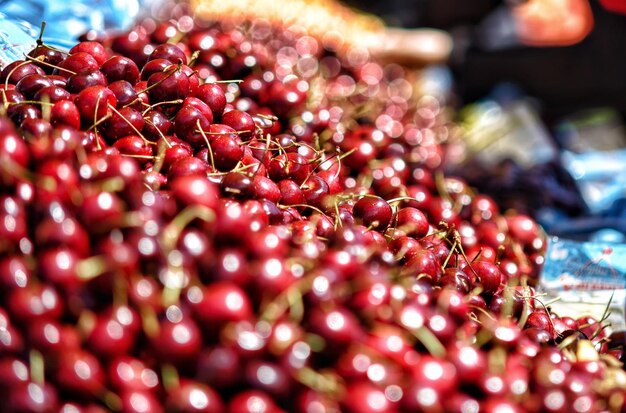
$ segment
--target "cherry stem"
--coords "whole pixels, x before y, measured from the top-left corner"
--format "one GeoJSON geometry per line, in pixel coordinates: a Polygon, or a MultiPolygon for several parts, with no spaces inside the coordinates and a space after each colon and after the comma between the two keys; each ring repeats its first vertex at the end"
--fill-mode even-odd
{"type": "Polygon", "coordinates": [[[309,367],[304,367],[294,371],[294,378],[304,385],[314,390],[323,394],[328,394],[337,393],[342,387],[337,376],[331,373],[321,373],[309,367]]]}
{"type": "Polygon", "coordinates": [[[113,110],[112,111],[123,119],[125,123],[127,123],[144,142],[146,144],[152,144],[154,143],[146,139],[136,127],[125,117],[115,108],[115,106],[108,104],[109,109],[113,110]]]}
{"type": "Polygon", "coordinates": [[[36,41],[37,45],[39,46],[43,45],[43,41],[42,39],[44,31],[45,31],[46,23],[47,22],[43,21],[42,20],[40,28],[40,32],[37,40],[36,41]]]}
{"type": "Polygon", "coordinates": [[[161,368],[161,373],[164,389],[169,392],[177,389],[180,385],[180,380],[179,375],[177,369],[173,365],[168,363],[164,363],[161,368]]]}
{"type": "Polygon", "coordinates": [[[605,307],[603,314],[601,318],[598,322],[598,325],[595,330],[591,337],[592,340],[597,337],[600,333],[605,327],[602,326],[602,323],[606,320],[607,320],[610,314],[610,306],[614,298],[615,292],[615,290],[613,290],[609,299],[605,307]]]}
{"type": "Polygon", "coordinates": [[[215,167],[214,157],[210,142],[204,131],[202,129],[200,125],[200,119],[198,119],[197,122],[197,126],[201,134],[207,145],[208,151],[208,155],[210,160],[211,166],[214,171],[217,170],[215,167]]]}
{"type": "Polygon", "coordinates": [[[37,350],[33,349],[29,351],[29,359],[30,375],[31,379],[35,384],[42,385],[45,383],[45,364],[43,354],[37,350]]]}
{"type": "Polygon", "coordinates": [[[110,410],[115,411],[120,411],[122,408],[122,402],[121,398],[110,390],[105,389],[100,396],[102,401],[110,410]]]}
{"type": "Polygon", "coordinates": [[[76,264],[76,269],[78,276],[81,280],[87,281],[96,278],[104,273],[109,270],[108,257],[98,255],[96,256],[92,256],[88,258],[83,259],[76,264]]]}
{"type": "Polygon", "coordinates": [[[7,75],[5,82],[5,89],[8,89],[9,81],[9,80],[13,73],[21,67],[27,64],[29,64],[31,63],[27,61],[23,61],[14,67],[7,75]]]}
{"type": "Polygon", "coordinates": [[[421,325],[421,327],[414,329],[409,330],[417,339],[427,350],[432,356],[441,358],[445,357],[446,353],[446,349],[433,333],[426,327],[421,325]]]}
{"type": "Polygon", "coordinates": [[[212,222],[215,218],[215,212],[211,209],[202,205],[197,204],[188,206],[177,215],[172,220],[164,229],[162,235],[162,241],[169,251],[173,250],[184,228],[197,218],[207,222],[212,222]]]}

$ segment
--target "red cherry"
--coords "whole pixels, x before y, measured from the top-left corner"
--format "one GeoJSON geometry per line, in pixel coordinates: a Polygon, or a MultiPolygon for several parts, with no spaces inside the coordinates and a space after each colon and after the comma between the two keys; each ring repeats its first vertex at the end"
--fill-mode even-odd
{"type": "Polygon", "coordinates": [[[127,57],[116,55],[106,60],[101,66],[100,70],[106,77],[109,84],[123,80],[135,85],[139,79],[139,70],[135,62],[127,57]]]}
{"type": "Polygon", "coordinates": [[[379,197],[371,196],[364,196],[355,203],[353,210],[354,216],[362,220],[363,224],[364,225],[373,229],[383,230],[390,224],[393,214],[393,210],[386,201],[379,197]]]}
{"type": "Polygon", "coordinates": [[[111,110],[109,106],[115,107],[117,104],[117,100],[111,90],[103,86],[90,86],[78,93],[75,102],[79,110],[82,120],[87,124],[93,124],[111,113],[111,110]]]}

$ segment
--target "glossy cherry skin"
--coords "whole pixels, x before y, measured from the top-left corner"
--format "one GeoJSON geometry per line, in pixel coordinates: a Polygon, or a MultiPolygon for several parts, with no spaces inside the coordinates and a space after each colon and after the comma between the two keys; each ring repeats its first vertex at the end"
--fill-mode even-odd
{"type": "Polygon", "coordinates": [[[168,66],[165,70],[152,74],[148,79],[149,95],[152,102],[171,102],[179,99],[183,99],[188,96],[190,85],[190,81],[186,74],[182,72],[179,68],[174,65],[172,66],[168,66]]]}
{"type": "Polygon", "coordinates": [[[46,383],[40,384],[32,382],[27,383],[13,388],[9,395],[8,400],[5,401],[8,411],[18,413],[55,413],[59,403],[59,397],[57,393],[57,389],[50,383],[46,383]]]}
{"type": "Polygon", "coordinates": [[[471,264],[471,268],[467,271],[472,271],[476,273],[485,293],[494,293],[498,291],[506,281],[505,277],[496,265],[487,261],[478,260],[471,264]]]}
{"type": "Polygon", "coordinates": [[[217,83],[205,83],[198,88],[194,94],[194,96],[198,98],[207,104],[210,108],[213,114],[217,117],[221,117],[222,114],[226,105],[226,98],[225,93],[221,86],[217,83]]]}
{"type": "Polygon", "coordinates": [[[107,86],[108,82],[103,73],[99,70],[89,70],[73,75],[68,78],[66,86],[66,90],[71,93],[75,94],[88,87],[93,86],[107,86]]]}
{"type": "Polygon", "coordinates": [[[34,64],[27,61],[21,60],[17,60],[5,66],[0,73],[0,83],[7,83],[15,85],[26,76],[37,73],[37,74],[44,75],[45,74],[43,70],[34,64]]]}
{"type": "Polygon", "coordinates": [[[130,390],[120,392],[121,407],[121,411],[125,413],[163,413],[163,407],[161,403],[153,393],[148,391],[130,390]]]}
{"type": "Polygon", "coordinates": [[[7,298],[7,307],[13,317],[23,322],[29,322],[38,319],[56,319],[60,317],[64,310],[65,305],[56,289],[50,285],[42,284],[33,284],[26,287],[13,290],[7,298]]]}
{"type": "Polygon", "coordinates": [[[166,317],[160,323],[158,334],[150,339],[150,344],[155,354],[160,360],[177,363],[185,363],[194,360],[202,346],[202,339],[200,329],[196,323],[189,315],[183,313],[179,308],[172,306],[166,310],[166,317]]]}
{"type": "Polygon", "coordinates": [[[220,396],[215,390],[208,386],[199,382],[188,380],[183,380],[177,388],[171,390],[168,394],[166,404],[172,410],[183,413],[223,413],[225,408],[220,396]]]}
{"type": "Polygon", "coordinates": [[[382,230],[386,228],[391,221],[393,213],[392,209],[386,201],[379,197],[371,196],[365,196],[358,200],[353,207],[353,212],[354,216],[360,219],[365,226],[373,229],[382,230]]]}
{"type": "Polygon", "coordinates": [[[96,59],[90,54],[83,52],[78,52],[68,56],[62,61],[58,65],[53,73],[64,77],[68,78],[72,75],[91,70],[99,70],[100,65],[96,59]]]}
{"type": "Polygon", "coordinates": [[[34,61],[33,63],[40,67],[43,71],[50,75],[53,71],[55,66],[63,60],[64,54],[60,51],[56,49],[50,47],[46,45],[39,45],[29,52],[28,55],[33,58],[38,59],[36,58],[43,59],[42,62],[34,61]]]}
{"type": "Polygon", "coordinates": [[[92,124],[97,121],[110,114],[111,110],[109,106],[115,107],[117,104],[117,99],[111,90],[103,86],[99,85],[88,87],[79,92],[76,98],[75,103],[79,110],[82,120],[87,124],[92,124]]]}
{"type": "Polygon", "coordinates": [[[37,91],[44,87],[51,86],[54,84],[47,76],[37,73],[32,73],[22,78],[16,85],[16,90],[22,94],[28,99],[32,99],[37,91]]]}
{"type": "Polygon", "coordinates": [[[233,128],[238,132],[239,132],[242,139],[246,139],[250,138],[254,134],[256,126],[253,119],[248,113],[237,110],[233,110],[223,114],[221,120],[222,123],[233,128]]]}
{"type": "Polygon", "coordinates": [[[397,411],[385,395],[384,390],[380,388],[368,381],[358,381],[350,384],[346,390],[346,395],[342,401],[342,405],[346,412],[353,413],[379,413],[388,412],[392,413],[397,411]]]}
{"type": "Polygon", "coordinates": [[[116,55],[111,57],[101,65],[100,70],[106,77],[109,84],[117,81],[124,80],[134,85],[139,79],[139,70],[135,62],[128,58],[120,55],[116,55]]]}
{"type": "Polygon", "coordinates": [[[165,43],[156,47],[149,56],[148,61],[156,59],[165,59],[175,64],[180,62],[186,65],[187,61],[187,58],[184,52],[178,47],[174,44],[169,43],[165,43]]]}
{"type": "Polygon", "coordinates": [[[194,312],[197,318],[207,325],[212,326],[221,325],[226,322],[247,320],[252,317],[252,306],[249,298],[245,291],[232,282],[222,281],[213,283],[202,289],[198,289],[196,292],[188,294],[188,298],[193,304],[194,312]]]}
{"type": "Polygon", "coordinates": [[[96,41],[81,41],[81,42],[72,47],[68,53],[73,54],[80,52],[84,52],[89,54],[94,57],[94,58],[100,66],[106,61],[107,57],[107,52],[104,46],[100,43],[96,41]]]}
{"type": "Polygon", "coordinates": [[[80,129],[80,113],[74,102],[67,100],[60,100],[53,105],[50,112],[50,121],[53,126],[61,125],[65,125],[75,129],[80,129]]]}
{"type": "Polygon", "coordinates": [[[22,288],[29,284],[32,277],[32,272],[30,266],[23,256],[17,255],[7,256],[0,259],[0,286],[4,289],[22,288]]]}
{"type": "Polygon", "coordinates": [[[113,359],[108,366],[108,379],[114,389],[121,391],[151,391],[157,388],[159,384],[159,377],[156,372],[147,366],[142,360],[125,355],[122,355],[113,359]]]}
{"type": "Polygon", "coordinates": [[[228,413],[249,413],[254,410],[265,413],[276,413],[283,412],[277,406],[273,399],[270,396],[263,392],[258,390],[246,390],[241,392],[232,398],[228,405],[228,413]]]}
{"type": "Polygon", "coordinates": [[[398,210],[397,216],[396,227],[406,233],[406,235],[419,239],[427,235],[429,230],[429,223],[426,216],[417,208],[410,207],[406,207],[398,210]]]}
{"type": "Polygon", "coordinates": [[[137,133],[143,129],[145,122],[141,112],[135,109],[128,107],[124,107],[112,113],[111,117],[106,121],[105,132],[109,142],[114,142],[119,139],[129,135],[137,133]]]}
{"type": "Polygon", "coordinates": [[[92,354],[82,350],[77,350],[61,353],[59,362],[55,376],[56,380],[60,387],[76,394],[95,394],[103,389],[105,377],[105,373],[98,359],[92,354]]]}

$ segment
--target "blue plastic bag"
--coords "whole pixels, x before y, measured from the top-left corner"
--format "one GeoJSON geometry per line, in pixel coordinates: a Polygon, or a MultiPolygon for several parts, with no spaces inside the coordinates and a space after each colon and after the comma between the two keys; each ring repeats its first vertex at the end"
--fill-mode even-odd
{"type": "Polygon", "coordinates": [[[42,20],[46,22],[44,37],[45,43],[58,48],[67,50],[74,45],[81,34],[89,30],[123,29],[128,27],[134,22],[142,7],[144,0],[74,0],[70,1],[48,0],[0,0],[0,65],[4,66],[10,62],[23,58],[23,55],[33,48],[39,35],[42,20]]]}

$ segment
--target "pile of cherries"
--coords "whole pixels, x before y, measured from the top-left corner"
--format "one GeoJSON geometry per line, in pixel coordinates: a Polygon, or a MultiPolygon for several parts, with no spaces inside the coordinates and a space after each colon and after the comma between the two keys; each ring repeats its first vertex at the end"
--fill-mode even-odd
{"type": "Polygon", "coordinates": [[[88,34],[66,54],[41,43],[24,58],[0,70],[0,394],[5,412],[213,412],[217,413],[524,412],[624,412],[626,375],[619,361],[623,352],[610,346],[603,319],[558,317],[535,289],[546,241],[537,224],[526,216],[502,212],[490,197],[475,193],[463,180],[440,174],[447,138],[457,132],[437,98],[421,93],[416,76],[397,65],[376,62],[360,47],[343,48],[297,31],[256,22],[240,26],[221,23],[199,24],[185,14],[165,23],[148,20],[124,34],[88,34]]]}

